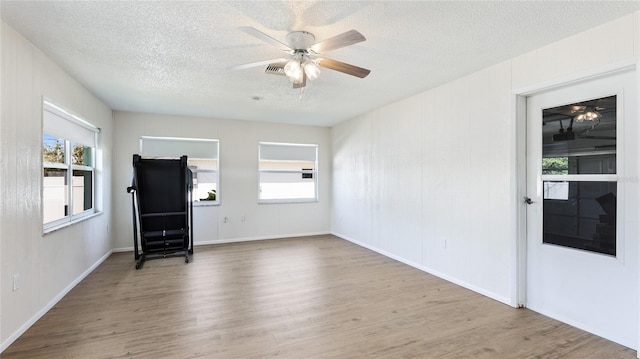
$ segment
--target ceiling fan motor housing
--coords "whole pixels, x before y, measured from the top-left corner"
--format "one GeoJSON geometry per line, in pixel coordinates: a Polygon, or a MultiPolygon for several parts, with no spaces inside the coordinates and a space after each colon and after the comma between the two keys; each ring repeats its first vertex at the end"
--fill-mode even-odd
{"type": "Polygon", "coordinates": [[[312,33],[305,31],[296,31],[288,33],[286,37],[289,44],[292,49],[297,50],[303,50],[305,51],[312,46],[315,42],[315,37],[312,33]]]}

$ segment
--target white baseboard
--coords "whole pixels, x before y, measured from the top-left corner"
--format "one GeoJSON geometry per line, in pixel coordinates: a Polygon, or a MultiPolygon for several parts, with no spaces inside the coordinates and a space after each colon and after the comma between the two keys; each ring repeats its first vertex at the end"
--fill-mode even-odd
{"type": "Polygon", "coordinates": [[[431,268],[427,267],[406,259],[354,239],[339,233],[332,232],[333,235],[358,245],[405,264],[445,280],[452,283],[473,291],[512,307],[510,298],[486,290],[451,276],[445,274],[431,268]]]}
{"type": "Polygon", "coordinates": [[[322,235],[329,235],[331,232],[310,232],[308,233],[289,234],[283,235],[260,236],[252,237],[234,238],[228,239],[224,239],[205,241],[201,241],[194,243],[194,246],[206,245],[217,244],[232,243],[263,240],[277,239],[281,239],[297,237],[304,237],[322,235]]]}
{"type": "Polygon", "coordinates": [[[112,249],[113,254],[114,253],[125,252],[133,252],[134,250],[133,246],[129,247],[125,247],[117,248],[112,249]]]}
{"type": "MultiPolygon", "coordinates": [[[[329,232],[310,232],[306,233],[291,234],[281,235],[260,236],[252,237],[247,237],[237,238],[223,239],[203,241],[198,241],[194,242],[194,247],[215,244],[235,243],[261,240],[280,239],[296,237],[302,237],[322,235],[327,235],[332,234],[329,232]]],[[[112,252],[131,252],[134,250],[133,246],[129,247],[114,248],[112,252]]]]}
{"type": "Polygon", "coordinates": [[[113,251],[109,250],[104,256],[99,259],[52,299],[32,317],[0,344],[0,353],[1,353],[30,328],[34,324],[52,308],[67,294],[111,255],[113,251]]]}

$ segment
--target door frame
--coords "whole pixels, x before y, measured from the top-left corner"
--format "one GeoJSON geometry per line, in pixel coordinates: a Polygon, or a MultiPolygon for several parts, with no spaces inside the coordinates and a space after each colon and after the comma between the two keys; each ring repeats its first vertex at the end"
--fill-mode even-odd
{"type": "MultiPolygon", "coordinates": [[[[512,93],[513,114],[516,122],[515,127],[515,141],[513,145],[515,149],[515,154],[512,158],[512,176],[514,176],[515,188],[512,200],[515,211],[515,240],[512,246],[512,262],[514,270],[511,276],[512,286],[511,304],[515,307],[526,307],[527,299],[527,211],[524,199],[527,194],[527,135],[526,131],[527,123],[527,98],[545,92],[628,71],[635,71],[636,77],[640,79],[640,64],[633,60],[628,60],[584,71],[571,75],[520,88],[514,89],[512,93]]],[[[640,80],[635,83],[640,84],[640,80]]]]}

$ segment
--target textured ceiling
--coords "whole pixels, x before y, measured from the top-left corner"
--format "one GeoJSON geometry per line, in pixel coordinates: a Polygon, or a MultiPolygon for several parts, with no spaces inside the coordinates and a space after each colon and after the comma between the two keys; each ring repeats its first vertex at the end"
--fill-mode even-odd
{"type": "Polygon", "coordinates": [[[640,9],[640,2],[582,1],[417,2],[381,1],[216,1],[209,2],[61,1],[42,2],[1,0],[1,18],[32,42],[113,109],[118,110],[329,126],[392,102],[399,100],[640,9]],[[372,73],[363,80],[323,68],[319,78],[308,84],[302,98],[285,77],[265,73],[262,67],[240,70],[228,70],[234,65],[281,57],[283,52],[239,30],[240,26],[251,26],[282,41],[290,30],[307,30],[322,40],[355,28],[366,37],[367,41],[327,53],[331,58],[370,69],[372,73]]]}

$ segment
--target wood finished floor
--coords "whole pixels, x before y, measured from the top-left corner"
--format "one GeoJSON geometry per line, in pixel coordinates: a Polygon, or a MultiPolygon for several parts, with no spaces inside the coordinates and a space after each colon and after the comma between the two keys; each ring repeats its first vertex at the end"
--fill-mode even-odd
{"type": "Polygon", "coordinates": [[[145,262],[141,270],[135,271],[132,253],[117,253],[110,257],[66,296],[1,355],[2,359],[24,358],[361,358],[636,358],[636,352],[528,310],[515,309],[333,236],[317,236],[197,247],[191,263],[185,264],[182,258],[170,258],[145,262]]]}

